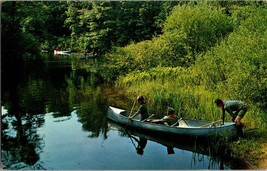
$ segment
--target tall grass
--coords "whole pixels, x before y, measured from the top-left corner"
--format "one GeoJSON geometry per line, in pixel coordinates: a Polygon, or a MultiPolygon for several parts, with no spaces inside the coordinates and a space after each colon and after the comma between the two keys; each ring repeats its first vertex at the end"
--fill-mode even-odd
{"type": "MultiPolygon", "coordinates": [[[[267,30],[267,10],[266,5],[256,6],[251,5],[252,10],[241,19],[237,18],[230,18],[236,22],[233,32],[227,32],[227,36],[213,47],[205,52],[197,54],[195,62],[188,66],[179,65],[173,66],[168,66],[164,65],[159,61],[157,66],[149,65],[142,69],[138,68],[137,69],[120,76],[115,85],[121,89],[126,89],[130,99],[139,94],[144,95],[147,99],[148,104],[151,108],[151,112],[165,114],[167,106],[171,106],[175,108],[178,115],[191,118],[202,119],[217,120],[221,118],[221,111],[215,106],[214,101],[217,97],[224,100],[231,99],[236,99],[244,101],[250,108],[243,120],[253,127],[259,126],[266,128],[267,116],[266,118],[267,96],[267,57],[267,30]]],[[[167,21],[169,27],[172,28],[163,33],[163,35],[175,33],[180,34],[176,28],[175,22],[182,20],[182,18],[176,19],[175,16],[184,17],[179,14],[185,7],[181,9],[177,7],[174,12],[167,21]]],[[[155,56],[149,56],[150,53],[143,53],[139,50],[138,57],[132,56],[133,59],[138,59],[142,56],[151,59],[156,60],[155,56]]],[[[237,17],[236,13],[244,13],[243,9],[233,13],[233,17],[237,17]]],[[[223,14],[219,12],[218,16],[223,17],[220,21],[224,21],[223,14]]],[[[169,59],[170,63],[175,63],[177,59],[169,59]]],[[[226,120],[231,120],[230,116],[226,114],[226,120]]],[[[135,48],[134,43],[128,51],[135,48]]],[[[175,41],[181,40],[174,37],[175,41]]],[[[155,44],[157,38],[153,38],[155,44]]],[[[154,46],[153,41],[149,45],[154,46]]],[[[198,21],[196,16],[194,21],[198,21]]],[[[162,48],[170,47],[167,45],[162,48]]],[[[190,25],[194,26],[194,22],[190,25]]],[[[189,37],[188,39],[195,37],[189,37]]]]}
{"type": "Polygon", "coordinates": [[[176,114],[181,117],[200,119],[217,120],[221,117],[219,110],[215,107],[214,103],[214,99],[217,98],[216,93],[206,90],[204,86],[198,86],[194,85],[197,79],[193,79],[198,75],[193,73],[188,76],[188,72],[193,72],[189,69],[185,69],[180,67],[174,68],[170,68],[158,67],[146,72],[131,73],[125,77],[121,77],[116,83],[117,88],[122,88],[127,89],[130,98],[135,98],[136,95],[141,94],[146,97],[147,101],[149,107],[151,112],[158,114],[166,114],[167,107],[170,106],[176,109],[176,114]]]}
{"type": "MultiPolygon", "coordinates": [[[[220,89],[211,89],[211,87],[201,83],[200,74],[193,68],[184,68],[178,67],[174,68],[166,67],[157,67],[148,71],[131,73],[121,78],[116,81],[116,87],[119,89],[124,89],[129,98],[135,99],[136,96],[142,94],[146,99],[150,113],[154,113],[160,115],[166,114],[168,105],[176,110],[176,114],[180,117],[189,118],[209,120],[217,120],[221,119],[221,110],[217,108],[214,102],[215,99],[220,97],[222,94],[220,89]]],[[[262,120],[265,115],[265,112],[260,110],[257,105],[253,105],[248,101],[250,108],[247,114],[242,121],[246,122],[248,127],[258,127],[256,126],[266,127],[266,124],[262,120]]],[[[227,96],[227,92],[222,96],[226,99],[230,99],[231,95],[227,96]]],[[[230,115],[226,115],[226,121],[231,121],[230,115]]]]}

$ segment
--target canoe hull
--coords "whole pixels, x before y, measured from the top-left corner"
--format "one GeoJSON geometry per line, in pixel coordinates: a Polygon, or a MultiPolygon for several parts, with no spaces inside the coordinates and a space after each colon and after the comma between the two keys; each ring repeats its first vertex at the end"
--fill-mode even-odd
{"type": "MultiPolygon", "coordinates": [[[[147,122],[142,122],[138,120],[132,119],[128,119],[128,117],[123,115],[128,111],[125,110],[109,106],[111,107],[108,108],[108,112],[107,116],[109,119],[114,121],[120,124],[126,125],[127,127],[131,127],[137,129],[158,133],[167,134],[177,135],[190,136],[226,136],[231,137],[236,135],[236,128],[234,123],[226,122],[225,121],[224,125],[213,127],[206,127],[190,126],[194,124],[190,124],[188,127],[172,126],[174,127],[164,125],[147,122]]],[[[209,121],[187,120],[183,120],[189,123],[201,124],[206,123],[210,123],[209,121]]]]}
{"type": "Polygon", "coordinates": [[[60,51],[54,50],[54,55],[70,55],[71,51],[60,51]]]}

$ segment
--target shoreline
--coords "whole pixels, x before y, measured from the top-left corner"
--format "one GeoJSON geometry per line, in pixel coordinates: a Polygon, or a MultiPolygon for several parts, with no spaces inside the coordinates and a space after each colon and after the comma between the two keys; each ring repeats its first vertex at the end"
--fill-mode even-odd
{"type": "Polygon", "coordinates": [[[267,170],[267,134],[266,129],[261,129],[249,128],[245,130],[245,134],[244,138],[240,138],[237,140],[231,143],[229,147],[231,151],[232,155],[233,155],[239,158],[245,162],[248,168],[244,170],[267,170]]]}
{"type": "Polygon", "coordinates": [[[260,151],[261,154],[257,160],[257,162],[256,169],[265,170],[267,170],[267,141],[264,143],[263,143],[261,148],[260,151]]]}
{"type": "Polygon", "coordinates": [[[250,152],[247,153],[248,156],[252,156],[251,157],[250,159],[244,159],[248,166],[249,166],[249,170],[267,170],[267,140],[264,141],[266,142],[263,142],[259,148],[254,154],[250,152]]]}

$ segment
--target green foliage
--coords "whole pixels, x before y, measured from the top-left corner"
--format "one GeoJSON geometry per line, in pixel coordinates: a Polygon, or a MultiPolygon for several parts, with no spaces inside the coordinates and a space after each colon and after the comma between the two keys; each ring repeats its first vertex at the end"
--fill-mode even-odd
{"type": "MultiPolygon", "coordinates": [[[[181,66],[188,67],[194,63],[197,55],[208,50],[225,37],[233,30],[233,23],[230,18],[222,13],[221,9],[215,9],[205,4],[195,5],[186,4],[188,5],[184,5],[175,7],[170,15],[164,25],[163,34],[150,40],[144,41],[121,48],[111,54],[106,55],[106,70],[112,70],[114,73],[123,75],[133,70],[132,68],[143,71],[157,66],[172,67],[181,66]],[[121,61],[132,61],[123,65],[122,66],[121,61]],[[118,67],[112,68],[108,67],[111,65],[115,65],[118,67]]],[[[108,77],[106,74],[104,77],[108,77]]]]}
{"type": "Polygon", "coordinates": [[[267,88],[266,85],[267,62],[266,57],[267,53],[265,49],[267,44],[266,39],[267,22],[266,9],[255,11],[250,17],[243,21],[233,34],[230,35],[227,41],[216,47],[197,60],[196,65],[203,78],[203,83],[205,83],[209,89],[217,89],[224,96],[230,98],[238,98],[244,100],[249,100],[253,103],[260,104],[264,109],[266,106],[266,93],[267,88]]]}
{"type": "MultiPolygon", "coordinates": [[[[34,23],[38,23],[38,20],[33,20],[35,19],[31,16],[34,15],[28,11],[24,3],[18,2],[4,2],[2,7],[1,16],[2,23],[1,34],[2,35],[1,40],[3,42],[2,46],[3,52],[2,50],[2,54],[5,58],[4,57],[4,61],[9,61],[6,57],[9,54],[11,57],[10,61],[15,61],[22,60],[22,55],[24,51],[31,50],[33,49],[33,45],[32,43],[28,44],[30,40],[35,41],[35,39],[30,32],[34,31],[33,27],[34,23]],[[27,32],[24,30],[27,28],[31,28],[31,31],[27,32]],[[24,43],[28,43],[26,45],[26,47],[24,43]],[[17,56],[20,55],[20,57],[17,56]]],[[[37,5],[36,4],[35,8],[39,8],[41,6],[37,5]]],[[[35,55],[37,54],[31,53],[35,55]]],[[[36,48],[35,45],[34,48],[36,48]]]]}
{"type": "Polygon", "coordinates": [[[72,47],[76,50],[86,52],[95,52],[101,55],[111,50],[115,46],[124,46],[128,44],[132,41],[137,42],[144,40],[150,39],[155,35],[161,33],[161,26],[167,15],[168,10],[170,10],[175,3],[159,2],[161,1],[155,2],[128,1],[126,2],[123,1],[119,2],[68,2],[68,9],[66,13],[68,17],[66,19],[65,23],[71,29],[72,43],[72,47]]]}
{"type": "Polygon", "coordinates": [[[205,51],[214,45],[215,43],[220,42],[220,39],[224,37],[228,34],[233,31],[233,24],[230,18],[222,13],[221,8],[217,9],[214,7],[212,7],[205,3],[201,3],[197,5],[184,5],[175,7],[171,15],[170,15],[165,23],[164,32],[168,37],[172,37],[179,36],[176,40],[178,42],[183,42],[180,44],[185,44],[184,46],[189,48],[187,54],[194,56],[199,53],[205,51]]]}
{"type": "Polygon", "coordinates": [[[229,144],[228,145],[231,150],[232,154],[233,154],[238,157],[244,159],[251,164],[256,165],[257,165],[258,160],[264,150],[265,150],[266,146],[265,147],[267,137],[266,130],[266,129],[254,129],[249,130],[249,129],[244,133],[246,133],[246,137],[244,139],[240,139],[239,141],[229,144]],[[248,157],[249,155],[249,159],[248,157]]]}
{"type": "MultiPolygon", "coordinates": [[[[157,113],[165,113],[166,107],[171,106],[175,108],[178,115],[193,118],[213,120],[217,120],[221,118],[221,112],[214,104],[215,98],[230,99],[238,99],[242,100],[249,105],[249,110],[243,121],[252,127],[262,127],[266,128],[266,118],[267,66],[267,53],[266,49],[267,41],[267,9],[265,5],[260,5],[254,3],[239,7],[235,4],[229,7],[232,15],[225,15],[220,8],[216,8],[207,4],[193,5],[184,5],[176,7],[166,21],[163,35],[156,37],[152,40],[130,45],[111,54],[113,58],[118,57],[116,61],[112,60],[113,64],[117,66],[117,74],[121,76],[116,82],[116,86],[120,89],[127,89],[126,93],[132,98],[139,94],[143,94],[147,99],[152,112],[157,113]],[[131,60],[131,64],[125,64],[116,65],[124,60],[131,60]],[[170,56],[175,51],[176,57],[170,56]],[[168,59],[164,62],[164,56],[168,59]],[[250,8],[250,11],[243,10],[250,8]],[[183,57],[184,63],[180,60],[183,57]],[[205,12],[201,13],[205,8],[205,12]]],[[[229,115],[226,115],[226,120],[231,121],[229,115]]]]}
{"type": "Polygon", "coordinates": [[[26,59],[27,60],[35,60],[39,56],[41,49],[47,50],[53,49],[57,46],[67,47],[66,42],[62,42],[62,40],[60,40],[58,45],[58,39],[62,39],[61,37],[67,37],[66,35],[69,33],[63,25],[65,20],[64,13],[66,7],[66,3],[48,2],[15,2],[4,2],[2,8],[1,16],[2,22],[2,27],[1,31],[3,46],[2,45],[4,61],[6,62],[26,59]]]}
{"type": "Polygon", "coordinates": [[[150,39],[155,35],[161,34],[162,29],[162,25],[172,7],[179,2],[142,2],[138,1],[132,2],[65,2],[17,2],[4,2],[1,17],[3,22],[3,26],[1,32],[3,36],[4,48],[4,56],[13,50],[15,54],[10,56],[15,56],[27,53],[27,57],[38,55],[38,50],[48,51],[57,48],[67,50],[78,51],[84,53],[89,52],[95,54],[102,55],[110,51],[116,46],[124,46],[133,41],[138,42],[144,40],[150,39]],[[17,43],[26,41],[28,46],[32,48],[25,48],[17,43]],[[34,42],[27,42],[28,40],[32,40],[34,42]]]}

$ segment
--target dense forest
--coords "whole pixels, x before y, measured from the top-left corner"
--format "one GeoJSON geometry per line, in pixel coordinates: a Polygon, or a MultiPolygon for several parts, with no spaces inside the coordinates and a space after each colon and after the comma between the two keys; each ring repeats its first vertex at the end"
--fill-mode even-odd
{"type": "Polygon", "coordinates": [[[28,2],[11,1],[2,3],[1,19],[2,25],[1,33],[2,49],[2,61],[5,67],[16,61],[32,61],[41,60],[41,52],[50,51],[56,48],[83,53],[96,53],[100,65],[94,70],[107,83],[114,83],[117,89],[122,93],[133,99],[139,94],[143,94],[147,99],[151,112],[162,113],[167,106],[172,106],[177,109],[177,114],[182,116],[205,119],[219,119],[218,110],[213,103],[216,98],[229,99],[239,99],[244,101],[250,106],[250,110],[244,120],[252,126],[260,125],[266,128],[267,86],[267,4],[263,2],[190,2],[168,1],[138,1],[85,2],[62,1],[56,2],[44,1],[28,2]]]}
{"type": "Polygon", "coordinates": [[[150,39],[154,36],[162,33],[162,25],[171,10],[179,2],[88,2],[68,2],[64,1],[54,2],[44,2],[38,1],[34,2],[30,1],[26,2],[12,1],[14,2],[6,2],[2,3],[2,10],[1,14],[2,26],[1,34],[2,33],[3,50],[2,54],[11,56],[10,51],[16,55],[21,59],[33,58],[32,56],[37,57],[41,51],[52,50],[56,48],[70,50],[74,52],[95,52],[101,55],[111,51],[112,48],[118,46],[124,46],[132,42],[138,42],[144,40],[150,39]]]}

